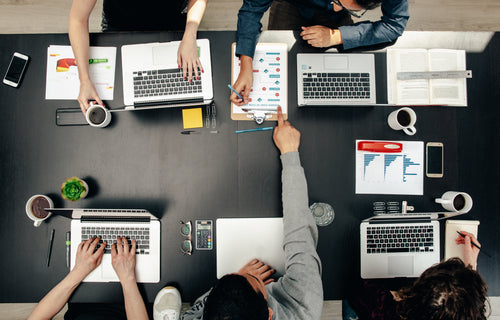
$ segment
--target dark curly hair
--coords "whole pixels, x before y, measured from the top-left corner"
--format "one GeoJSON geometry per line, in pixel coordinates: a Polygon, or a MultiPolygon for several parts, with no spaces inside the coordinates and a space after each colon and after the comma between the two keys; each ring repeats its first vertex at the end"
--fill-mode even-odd
{"type": "Polygon", "coordinates": [[[220,279],[210,293],[205,304],[204,310],[203,319],[208,320],[267,320],[269,315],[268,305],[266,300],[261,292],[256,292],[245,277],[237,274],[228,274],[220,279]]]}
{"type": "Polygon", "coordinates": [[[467,266],[459,258],[453,258],[440,263],[426,270],[422,274],[411,287],[405,288],[399,290],[399,296],[402,300],[397,303],[397,312],[402,319],[409,320],[486,320],[486,301],[487,286],[478,272],[467,266]]]}

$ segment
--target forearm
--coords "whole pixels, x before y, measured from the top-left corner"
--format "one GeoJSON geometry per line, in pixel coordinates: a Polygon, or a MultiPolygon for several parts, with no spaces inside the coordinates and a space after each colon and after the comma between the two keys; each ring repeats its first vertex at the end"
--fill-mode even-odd
{"type": "Polygon", "coordinates": [[[84,278],[76,272],[72,271],[55,287],[40,301],[30,315],[28,319],[30,320],[41,319],[50,319],[58,313],[64,306],[68,300],[71,295],[81,282],[84,278]]]}
{"type": "Polygon", "coordinates": [[[396,40],[403,32],[409,19],[409,15],[408,0],[388,0],[382,3],[382,11],[383,15],[380,21],[373,22],[365,21],[357,23],[353,25],[343,26],[339,27],[342,38],[344,49],[350,49],[356,47],[372,45],[396,40]]]}
{"type": "Polygon", "coordinates": [[[69,35],[70,41],[76,61],[79,74],[80,81],[90,80],[88,63],[89,57],[89,42],[88,15],[84,14],[82,15],[81,11],[76,0],[71,10],[69,20],[69,35]]]}
{"type": "Polygon", "coordinates": [[[244,0],[243,4],[238,13],[237,32],[237,38],[236,55],[245,55],[253,58],[257,41],[259,36],[262,25],[260,21],[265,11],[267,11],[273,0],[244,0]]]}
{"type": "Polygon", "coordinates": [[[127,319],[141,320],[142,319],[148,319],[148,315],[142,297],[140,293],[135,279],[129,279],[131,280],[122,281],[122,286],[124,297],[127,319]]]}
{"type": "Polygon", "coordinates": [[[206,8],[207,0],[189,0],[188,7],[187,15],[186,26],[183,38],[192,38],[196,39],[196,35],[199,27],[199,25],[202,19],[206,8]]]}

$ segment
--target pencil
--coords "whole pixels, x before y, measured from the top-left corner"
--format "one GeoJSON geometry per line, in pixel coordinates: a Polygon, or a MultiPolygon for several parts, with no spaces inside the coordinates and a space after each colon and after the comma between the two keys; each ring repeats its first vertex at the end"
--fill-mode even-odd
{"type": "MultiPolygon", "coordinates": [[[[492,256],[490,255],[479,246],[477,244],[472,241],[471,240],[471,244],[480,250],[480,252],[481,252],[487,256],[490,257],[492,256]]],[[[466,236],[462,233],[458,231],[456,231],[459,235],[465,238],[466,236]]]]}

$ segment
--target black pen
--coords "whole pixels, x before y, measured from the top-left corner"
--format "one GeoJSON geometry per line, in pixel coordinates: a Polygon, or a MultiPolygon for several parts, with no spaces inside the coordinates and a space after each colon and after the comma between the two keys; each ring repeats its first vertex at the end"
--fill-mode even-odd
{"type": "MultiPolygon", "coordinates": [[[[490,257],[492,256],[490,255],[479,246],[471,240],[471,244],[480,250],[480,252],[481,252],[487,256],[490,257]]],[[[456,231],[458,234],[464,238],[466,237],[466,235],[458,231],[456,231]]]]}
{"type": "Polygon", "coordinates": [[[52,248],[54,237],[55,229],[52,229],[51,234],[49,240],[48,250],[47,255],[47,260],[46,258],[47,263],[47,267],[49,267],[50,263],[50,260],[52,248]]]}

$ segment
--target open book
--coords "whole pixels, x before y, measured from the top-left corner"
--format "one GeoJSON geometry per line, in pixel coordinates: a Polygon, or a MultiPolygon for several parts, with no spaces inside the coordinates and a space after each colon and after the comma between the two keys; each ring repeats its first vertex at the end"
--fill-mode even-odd
{"type": "Polygon", "coordinates": [[[465,55],[465,50],[435,49],[387,49],[387,64],[388,100],[389,104],[404,105],[436,105],[467,106],[466,78],[439,79],[427,79],[397,80],[397,72],[404,72],[452,71],[461,71],[466,70],[465,55]]]}

